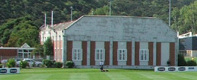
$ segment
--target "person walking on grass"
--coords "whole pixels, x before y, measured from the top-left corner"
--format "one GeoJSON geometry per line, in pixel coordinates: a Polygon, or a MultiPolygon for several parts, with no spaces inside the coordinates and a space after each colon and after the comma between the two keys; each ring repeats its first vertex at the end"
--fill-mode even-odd
{"type": "Polygon", "coordinates": [[[100,61],[100,70],[103,71],[103,63],[104,65],[103,61],[100,61]]]}

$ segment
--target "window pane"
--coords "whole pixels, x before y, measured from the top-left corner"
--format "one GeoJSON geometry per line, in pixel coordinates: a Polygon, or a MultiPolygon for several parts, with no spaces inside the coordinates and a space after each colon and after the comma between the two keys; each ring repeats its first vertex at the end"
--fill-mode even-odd
{"type": "Polygon", "coordinates": [[[141,53],[141,60],[143,60],[143,53],[141,53]]]}
{"type": "Polygon", "coordinates": [[[120,52],[119,54],[119,59],[120,61],[122,56],[120,52]]]}
{"type": "Polygon", "coordinates": [[[97,60],[99,60],[99,53],[97,53],[97,60]]]}
{"type": "Polygon", "coordinates": [[[77,56],[77,60],[80,60],[80,53],[78,53],[77,56]]]}
{"type": "Polygon", "coordinates": [[[100,53],[100,60],[102,60],[102,53],[100,53]]]}
{"type": "Polygon", "coordinates": [[[125,54],[123,52],[123,56],[122,60],[125,60],[125,54]]]}

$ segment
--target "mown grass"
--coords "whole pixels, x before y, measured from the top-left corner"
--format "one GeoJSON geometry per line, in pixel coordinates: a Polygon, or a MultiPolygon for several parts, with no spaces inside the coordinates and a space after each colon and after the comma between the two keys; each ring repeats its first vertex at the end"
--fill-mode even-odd
{"type": "Polygon", "coordinates": [[[1,74],[0,76],[0,80],[196,80],[197,78],[197,72],[155,72],[152,70],[135,70],[117,69],[109,69],[109,72],[100,72],[100,70],[98,69],[66,69],[48,68],[36,68],[34,69],[22,69],[20,73],[21,74],[1,74]]]}

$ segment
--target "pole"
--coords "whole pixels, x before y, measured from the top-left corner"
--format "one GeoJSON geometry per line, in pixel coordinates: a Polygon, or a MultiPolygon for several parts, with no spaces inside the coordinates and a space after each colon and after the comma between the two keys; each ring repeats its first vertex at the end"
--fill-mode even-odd
{"type": "Polygon", "coordinates": [[[45,28],[46,26],[46,12],[45,14],[44,25],[45,28]]]}
{"type": "Polygon", "coordinates": [[[72,20],[72,13],[73,7],[72,6],[70,7],[71,11],[71,22],[72,20]]]}
{"type": "Polygon", "coordinates": [[[171,0],[169,0],[169,26],[171,26],[171,0]]]}
{"type": "Polygon", "coordinates": [[[53,10],[51,13],[51,27],[53,27],[53,10]]]}
{"type": "Polygon", "coordinates": [[[111,16],[111,0],[110,1],[110,7],[109,16],[111,16]]]}

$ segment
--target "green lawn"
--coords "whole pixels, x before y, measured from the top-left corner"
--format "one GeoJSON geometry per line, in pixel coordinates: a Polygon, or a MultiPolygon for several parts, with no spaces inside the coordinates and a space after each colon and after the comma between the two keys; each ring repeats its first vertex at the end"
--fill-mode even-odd
{"type": "Polygon", "coordinates": [[[34,69],[22,69],[20,74],[6,74],[0,75],[0,80],[197,80],[197,72],[155,72],[151,70],[133,70],[115,69],[109,69],[109,72],[101,72],[97,69],[57,69],[51,68],[49,69],[45,68],[38,68],[34,69]]]}

